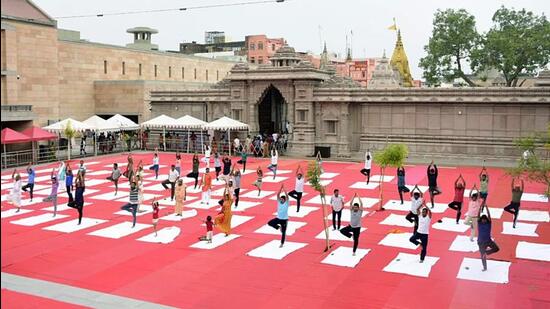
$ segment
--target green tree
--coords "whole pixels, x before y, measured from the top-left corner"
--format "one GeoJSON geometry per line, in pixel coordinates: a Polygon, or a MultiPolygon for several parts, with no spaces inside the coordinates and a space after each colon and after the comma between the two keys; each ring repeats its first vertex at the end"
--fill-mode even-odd
{"type": "Polygon", "coordinates": [[[429,42],[424,48],[427,54],[425,57],[420,60],[420,66],[424,71],[423,75],[428,84],[436,86],[443,81],[451,81],[457,78],[461,78],[470,86],[477,86],[466,74],[464,70],[468,67],[472,57],[479,48],[480,40],[480,36],[476,29],[475,17],[463,9],[458,10],[448,9],[444,11],[438,10],[434,16],[432,36],[430,37],[429,42]]]}
{"type": "Polygon", "coordinates": [[[321,168],[316,160],[310,162],[308,166],[307,173],[307,177],[308,181],[313,189],[319,193],[321,198],[322,210],[323,221],[326,239],[326,245],[324,250],[325,252],[330,249],[329,234],[328,228],[329,228],[327,220],[326,199],[325,187],[321,183],[321,177],[320,179],[321,172],[321,168]]]}
{"type": "Polygon", "coordinates": [[[386,167],[396,167],[402,166],[408,154],[408,149],[406,145],[402,144],[391,144],[388,145],[380,151],[375,153],[374,158],[374,162],[380,166],[381,170],[381,179],[379,189],[380,202],[379,207],[380,210],[383,210],[383,182],[385,174],[386,167]]]}
{"type": "Polygon", "coordinates": [[[544,15],[538,16],[524,9],[518,11],[502,7],[495,12],[492,19],[493,25],[483,38],[483,46],[474,58],[472,65],[478,69],[486,69],[495,68],[502,74],[508,87],[521,86],[525,80],[519,82],[522,77],[534,75],[548,64],[550,59],[550,24],[544,15]]]}

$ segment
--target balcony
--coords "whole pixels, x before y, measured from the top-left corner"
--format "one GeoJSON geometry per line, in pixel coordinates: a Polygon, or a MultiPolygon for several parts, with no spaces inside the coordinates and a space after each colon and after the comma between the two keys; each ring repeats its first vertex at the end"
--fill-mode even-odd
{"type": "Polygon", "coordinates": [[[1,105],[1,122],[16,121],[30,121],[36,118],[32,110],[32,105],[1,105]]]}

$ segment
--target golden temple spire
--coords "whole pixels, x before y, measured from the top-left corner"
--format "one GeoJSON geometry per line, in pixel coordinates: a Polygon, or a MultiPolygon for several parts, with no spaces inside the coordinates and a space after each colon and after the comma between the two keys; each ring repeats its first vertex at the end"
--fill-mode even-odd
{"type": "Polygon", "coordinates": [[[413,87],[413,80],[410,71],[407,55],[406,55],[402,41],[400,28],[397,33],[397,39],[395,47],[390,63],[392,67],[398,70],[403,80],[403,87],[413,87]]]}

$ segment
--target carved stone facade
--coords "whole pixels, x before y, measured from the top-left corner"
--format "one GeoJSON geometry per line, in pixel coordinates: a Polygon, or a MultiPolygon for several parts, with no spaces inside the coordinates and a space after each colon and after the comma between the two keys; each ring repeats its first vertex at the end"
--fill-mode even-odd
{"type": "MultiPolygon", "coordinates": [[[[207,89],[172,91],[152,91],[150,95],[151,112],[153,116],[165,114],[175,117],[189,114],[207,121],[211,121],[225,115],[250,124],[250,134],[257,134],[262,123],[277,110],[283,115],[278,121],[288,121],[291,125],[290,153],[297,155],[313,155],[315,146],[331,146],[332,157],[360,157],[366,149],[382,148],[387,142],[404,143],[408,145],[412,156],[449,157],[511,158],[518,155],[514,149],[514,140],[519,137],[546,130],[550,122],[550,87],[514,88],[451,88],[447,89],[429,88],[364,88],[350,80],[336,76],[332,71],[315,69],[306,61],[287,66],[280,63],[276,66],[263,66],[252,68],[245,64],[235,66],[228,77],[223,81],[207,89]],[[275,92],[276,102],[270,102],[271,111],[259,108],[269,99],[266,94],[275,92]]],[[[284,128],[283,124],[276,123],[274,129],[284,128]]]]}

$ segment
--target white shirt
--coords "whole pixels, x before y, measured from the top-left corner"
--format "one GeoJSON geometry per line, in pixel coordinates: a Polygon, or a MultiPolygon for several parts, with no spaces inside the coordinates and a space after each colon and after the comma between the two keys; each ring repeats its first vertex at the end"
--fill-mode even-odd
{"type": "Polygon", "coordinates": [[[271,160],[271,164],[273,165],[277,165],[278,159],[278,155],[276,154],[274,155],[272,155],[271,160]]]}
{"type": "Polygon", "coordinates": [[[21,193],[22,183],[21,185],[21,180],[16,180],[18,181],[14,181],[13,187],[12,189],[12,193],[15,194],[19,194],[21,193]]]}
{"type": "Polygon", "coordinates": [[[339,195],[338,197],[334,196],[331,197],[330,203],[334,211],[339,211],[343,209],[343,205],[344,201],[343,200],[343,196],[339,195]]]}
{"type": "Polygon", "coordinates": [[[419,223],[418,227],[417,232],[423,234],[429,234],[429,230],[431,219],[428,214],[424,217],[425,216],[420,215],[418,221],[419,219],[419,223]]]}
{"type": "Polygon", "coordinates": [[[171,182],[176,182],[179,176],[179,175],[178,171],[174,169],[175,170],[170,170],[168,180],[171,182]]]}
{"type": "Polygon", "coordinates": [[[418,214],[418,210],[421,206],[423,202],[423,200],[420,196],[418,199],[415,199],[413,196],[411,199],[411,212],[414,214],[418,214]]]}
{"type": "Polygon", "coordinates": [[[371,156],[370,152],[367,152],[366,156],[365,154],[365,163],[364,168],[367,169],[371,169],[372,163],[372,154],[371,156]],[[370,156],[370,159],[367,159],[367,155],[370,156]]]}
{"type": "Polygon", "coordinates": [[[154,157],[153,160],[153,165],[159,165],[159,157],[157,156],[158,157],[154,157]]]}
{"type": "Polygon", "coordinates": [[[303,175],[300,179],[296,178],[295,189],[295,191],[299,192],[303,192],[304,190],[304,178],[303,175]]]}
{"type": "Polygon", "coordinates": [[[238,147],[240,145],[240,141],[237,137],[236,139],[235,137],[234,142],[235,147],[238,147]]]}
{"type": "Polygon", "coordinates": [[[208,146],[205,150],[205,157],[208,158],[211,156],[211,150],[208,146]]]}
{"type": "Polygon", "coordinates": [[[278,136],[278,134],[277,133],[273,133],[272,135],[274,142],[277,142],[278,136]]]}

